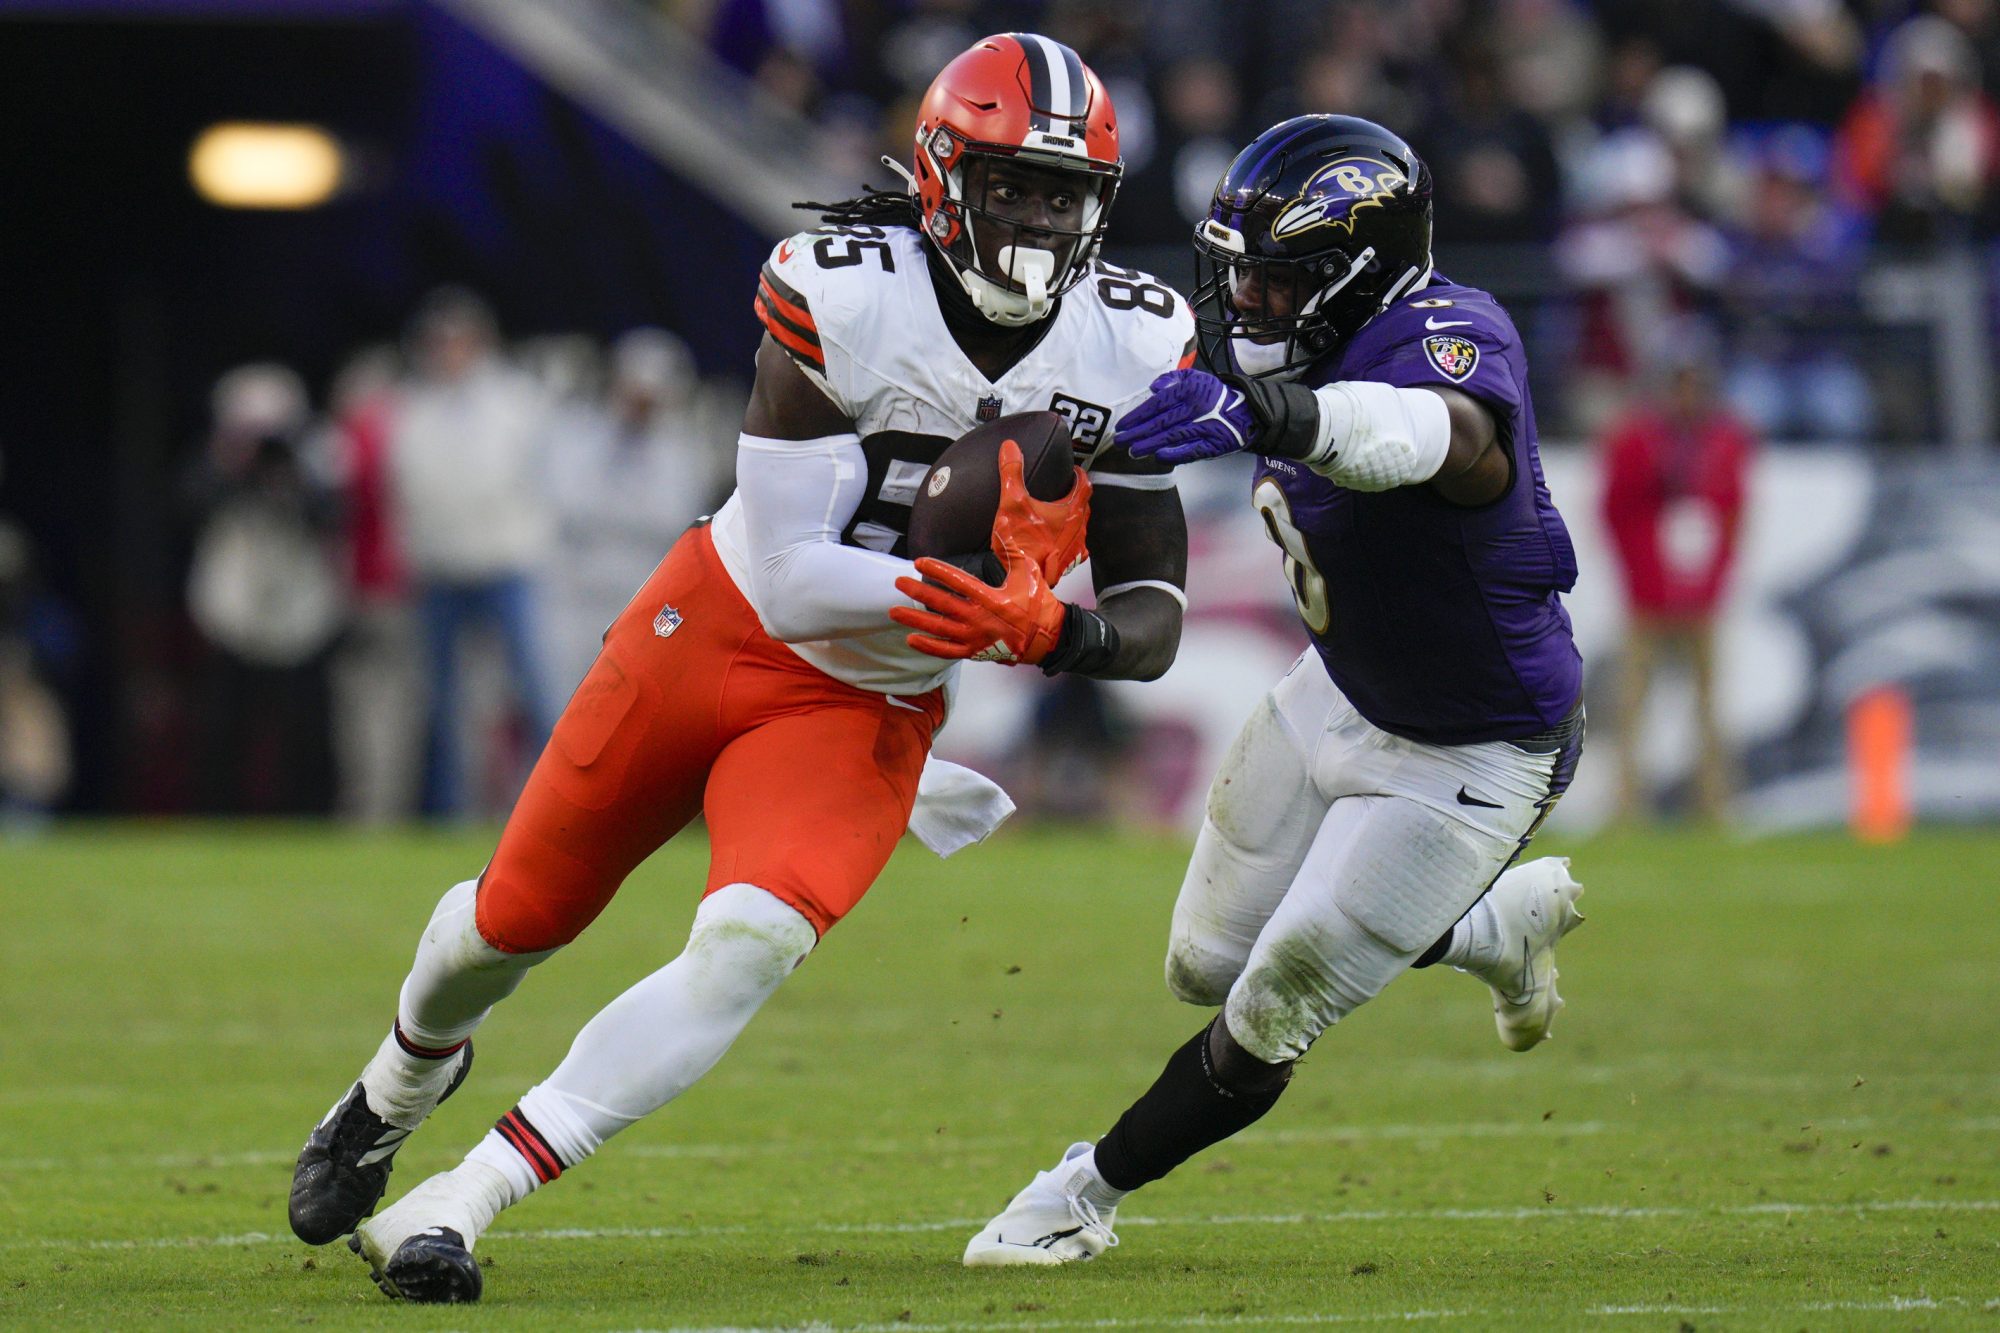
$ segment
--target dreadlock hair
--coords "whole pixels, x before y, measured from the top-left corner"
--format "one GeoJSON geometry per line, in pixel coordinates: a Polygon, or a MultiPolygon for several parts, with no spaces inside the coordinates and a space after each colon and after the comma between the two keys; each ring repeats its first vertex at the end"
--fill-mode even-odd
{"type": "Polygon", "coordinates": [[[824,222],[835,225],[899,225],[921,230],[921,222],[916,199],[908,193],[864,186],[862,195],[831,203],[807,201],[795,202],[793,208],[819,213],[824,222]]]}

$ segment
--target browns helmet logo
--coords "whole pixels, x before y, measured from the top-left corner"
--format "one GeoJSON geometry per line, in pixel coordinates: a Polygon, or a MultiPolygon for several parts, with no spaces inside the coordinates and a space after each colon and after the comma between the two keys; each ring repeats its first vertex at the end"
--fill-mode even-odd
{"type": "Polygon", "coordinates": [[[1398,168],[1373,158],[1356,156],[1339,159],[1324,166],[1307,179],[1298,196],[1282,208],[1270,227],[1271,238],[1282,241],[1320,227],[1335,227],[1353,234],[1355,213],[1367,207],[1380,207],[1408,184],[1408,177],[1398,168]]]}
{"type": "Polygon", "coordinates": [[[1455,383],[1464,381],[1475,369],[1479,358],[1479,351],[1476,345],[1464,338],[1451,335],[1438,334],[1427,337],[1423,343],[1426,356],[1439,372],[1455,383]]]}

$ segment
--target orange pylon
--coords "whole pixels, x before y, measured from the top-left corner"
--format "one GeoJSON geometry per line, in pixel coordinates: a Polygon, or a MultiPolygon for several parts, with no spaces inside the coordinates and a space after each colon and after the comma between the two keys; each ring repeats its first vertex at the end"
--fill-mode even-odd
{"type": "Polygon", "coordinates": [[[1878,686],[1862,692],[1851,702],[1847,716],[1848,753],[1851,784],[1850,826],[1855,836],[1866,842],[1891,843],[1906,837],[1912,822],[1911,774],[1913,741],[1913,708],[1908,694],[1898,686],[1878,686]]]}

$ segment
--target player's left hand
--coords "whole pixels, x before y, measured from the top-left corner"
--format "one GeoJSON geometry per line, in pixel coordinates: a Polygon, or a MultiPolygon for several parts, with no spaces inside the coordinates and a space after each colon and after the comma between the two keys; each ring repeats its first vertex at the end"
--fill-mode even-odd
{"type": "Polygon", "coordinates": [[[1060,500],[1045,502],[1032,497],[1025,484],[1022,451],[1017,443],[1009,439],[1002,444],[998,458],[1000,497],[993,530],[994,549],[997,555],[1001,541],[1011,540],[1039,565],[1044,580],[1052,586],[1087,557],[1086,536],[1092,487],[1082,468],[1075,468],[1072,489],[1060,500]]]}
{"type": "Polygon", "coordinates": [[[1009,538],[997,537],[995,549],[1005,572],[1005,580],[999,588],[940,560],[926,557],[914,562],[923,579],[901,577],[896,580],[897,589],[926,608],[892,607],[889,618],[918,632],[906,636],[910,647],[938,658],[1039,664],[1058,643],[1067,609],[1044,578],[1040,564],[1009,538]]]}
{"type": "Polygon", "coordinates": [[[1204,370],[1187,369],[1168,372],[1151,381],[1149,397],[1118,420],[1115,427],[1115,442],[1133,456],[1177,464],[1234,453],[1248,448],[1255,426],[1244,393],[1204,370]]]}

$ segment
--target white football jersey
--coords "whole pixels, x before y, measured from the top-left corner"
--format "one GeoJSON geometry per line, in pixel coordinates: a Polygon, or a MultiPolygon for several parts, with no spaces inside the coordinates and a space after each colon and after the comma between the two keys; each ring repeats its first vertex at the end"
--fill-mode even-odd
{"type": "MultiPolygon", "coordinates": [[[[944,321],[921,236],[905,226],[831,225],[790,237],[778,245],[761,273],[755,309],[770,334],[855,425],[869,473],[863,500],[842,526],[842,542],[903,557],[910,507],[920,482],[945,446],[983,422],[1018,412],[1053,409],[1068,418],[1074,447],[1094,486],[1173,489],[1171,470],[1114,449],[1113,422],[1145,398],[1152,379],[1192,360],[1194,319],[1184,298],[1146,274],[1097,262],[1089,276],[1063,296],[1042,340],[996,380],[990,380],[966,357],[944,321]]],[[[918,693],[944,682],[951,665],[907,647],[905,629],[887,621],[881,633],[789,645],[805,659],[840,680],[885,693],[918,693]]],[[[716,547],[739,587],[750,595],[740,503],[733,495],[714,518],[716,547]]]]}

